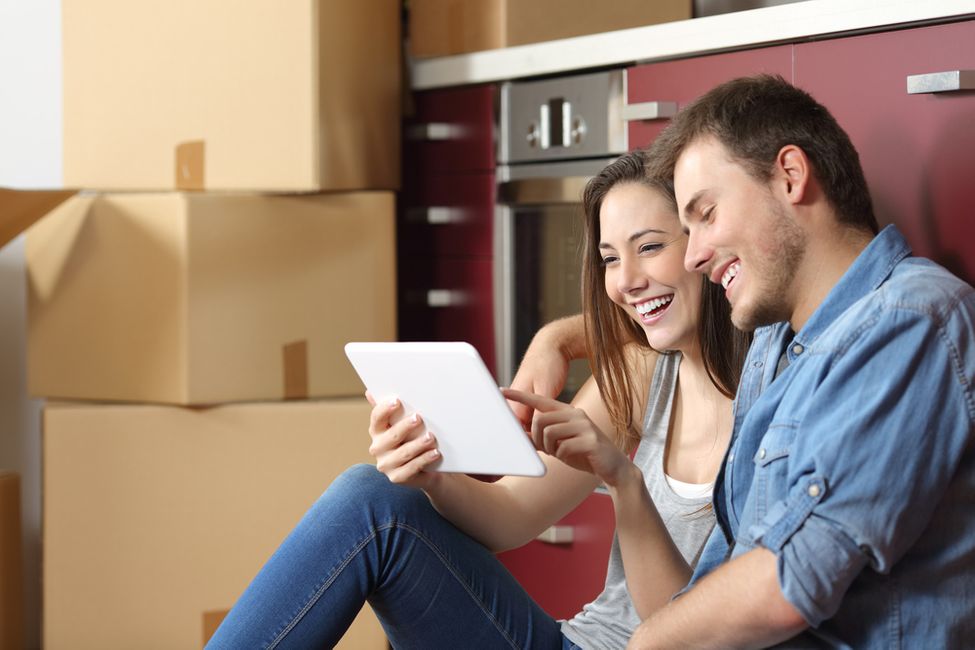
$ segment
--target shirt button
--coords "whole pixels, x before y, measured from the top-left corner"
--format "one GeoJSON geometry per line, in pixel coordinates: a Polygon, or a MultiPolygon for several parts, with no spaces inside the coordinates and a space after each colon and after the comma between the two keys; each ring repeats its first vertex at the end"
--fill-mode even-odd
{"type": "Polygon", "coordinates": [[[730,463],[731,462],[733,462],[735,455],[734,453],[729,453],[727,461],[730,463]]]}
{"type": "Polygon", "coordinates": [[[753,367],[757,369],[757,368],[761,368],[763,366],[763,362],[761,361],[756,361],[753,363],[753,367]]]}
{"type": "Polygon", "coordinates": [[[804,349],[802,345],[800,344],[795,344],[792,348],[792,350],[795,355],[799,355],[803,353],[804,349]]]}
{"type": "Polygon", "coordinates": [[[820,496],[821,489],[818,484],[811,484],[808,488],[808,492],[809,496],[814,498],[820,496]]]}
{"type": "Polygon", "coordinates": [[[761,448],[759,451],[759,457],[760,459],[764,459],[766,457],[767,453],[765,448],[761,448]]]}

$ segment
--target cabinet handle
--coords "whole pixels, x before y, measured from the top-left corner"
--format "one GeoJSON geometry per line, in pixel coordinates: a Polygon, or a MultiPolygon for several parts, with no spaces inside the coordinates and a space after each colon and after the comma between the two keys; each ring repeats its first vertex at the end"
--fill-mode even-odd
{"type": "Polygon", "coordinates": [[[670,118],[677,114],[678,106],[676,102],[653,101],[633,104],[626,104],[622,110],[622,116],[624,121],[646,121],[670,118]]]}
{"type": "Polygon", "coordinates": [[[463,138],[464,130],[461,126],[455,124],[445,123],[425,123],[410,126],[407,130],[406,135],[410,140],[419,141],[445,141],[458,140],[463,138]]]}
{"type": "Polygon", "coordinates": [[[459,290],[441,289],[431,289],[426,292],[426,302],[427,306],[432,308],[453,307],[459,307],[467,305],[470,301],[467,293],[459,290]]]}
{"type": "Polygon", "coordinates": [[[569,525],[554,525],[549,527],[535,538],[545,543],[557,545],[567,545],[572,543],[574,538],[573,526],[569,525]]]}
{"type": "Polygon", "coordinates": [[[907,94],[918,94],[975,90],[975,70],[955,70],[907,76],[907,94]]]}
{"type": "Polygon", "coordinates": [[[411,223],[434,225],[455,225],[464,223],[467,219],[467,215],[465,210],[461,208],[440,206],[412,208],[406,212],[407,221],[411,223]]]}

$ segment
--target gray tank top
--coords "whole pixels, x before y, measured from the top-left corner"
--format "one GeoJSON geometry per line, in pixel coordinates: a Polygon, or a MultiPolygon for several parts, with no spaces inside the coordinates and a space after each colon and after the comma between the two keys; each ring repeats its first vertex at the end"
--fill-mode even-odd
{"type": "MultiPolygon", "coordinates": [[[[651,383],[641,439],[633,461],[642,470],[649,493],[679,551],[692,568],[696,563],[715,522],[713,510],[704,507],[710,503],[709,497],[690,499],[681,497],[672,490],[665,480],[663,462],[680,360],[679,352],[659,356],[651,383]]],[[[614,535],[604,590],[575,617],[562,623],[562,632],[570,641],[587,650],[616,650],[624,648],[640,621],[627,589],[618,538],[614,535]]]]}

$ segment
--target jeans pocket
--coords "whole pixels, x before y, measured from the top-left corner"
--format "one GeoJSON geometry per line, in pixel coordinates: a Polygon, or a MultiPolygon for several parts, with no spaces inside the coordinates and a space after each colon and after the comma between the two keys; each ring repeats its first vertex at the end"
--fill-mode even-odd
{"type": "Polygon", "coordinates": [[[797,425],[793,423],[773,423],[768,429],[753,459],[755,466],[754,498],[756,521],[761,521],[767,513],[770,506],[776,502],[785,498],[788,490],[788,476],[789,460],[796,434],[797,425]]]}

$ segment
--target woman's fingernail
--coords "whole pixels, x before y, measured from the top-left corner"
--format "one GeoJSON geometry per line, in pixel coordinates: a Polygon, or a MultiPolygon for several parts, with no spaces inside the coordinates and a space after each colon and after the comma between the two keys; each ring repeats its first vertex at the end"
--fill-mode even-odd
{"type": "Polygon", "coordinates": [[[433,449],[428,452],[428,456],[431,458],[435,458],[439,457],[440,453],[438,449],[433,449]]]}
{"type": "Polygon", "coordinates": [[[413,413],[410,418],[410,423],[413,424],[417,424],[419,421],[419,417],[417,413],[413,413]]]}
{"type": "Polygon", "coordinates": [[[399,405],[399,401],[398,398],[394,398],[390,400],[388,405],[390,409],[394,409],[395,408],[399,405]]]}
{"type": "Polygon", "coordinates": [[[429,442],[433,440],[433,436],[431,432],[427,431],[424,435],[423,437],[424,441],[429,442]]]}

